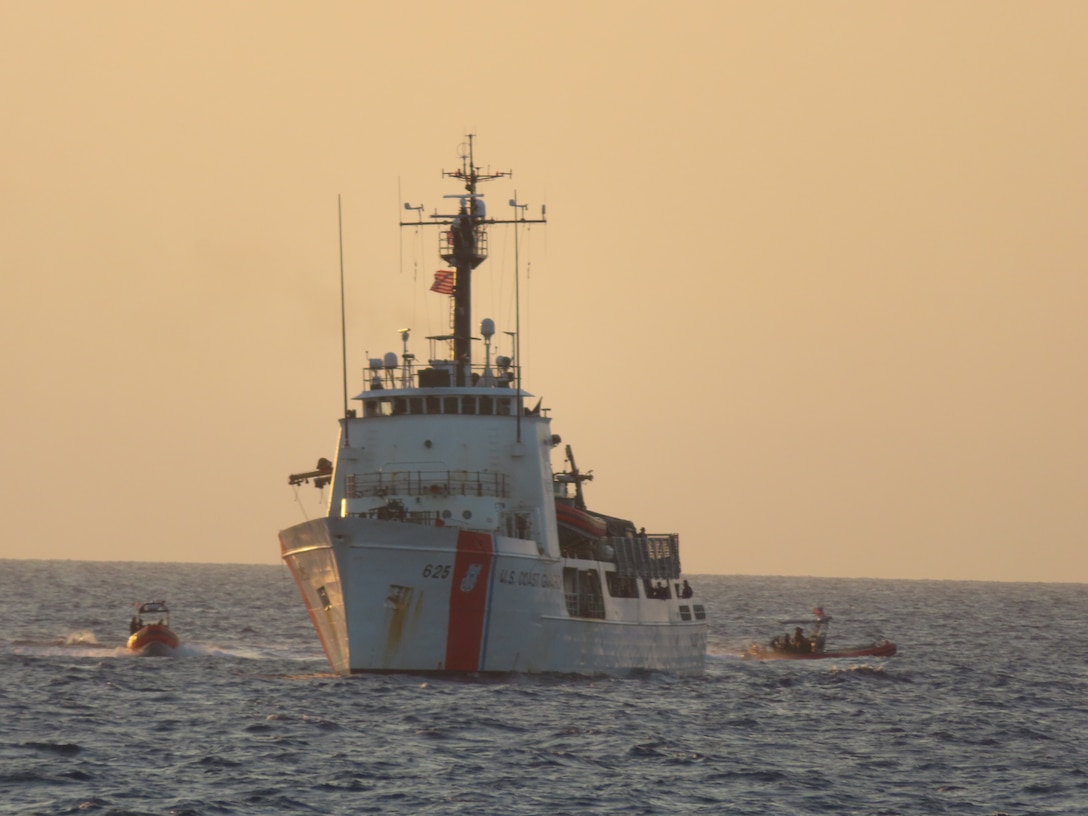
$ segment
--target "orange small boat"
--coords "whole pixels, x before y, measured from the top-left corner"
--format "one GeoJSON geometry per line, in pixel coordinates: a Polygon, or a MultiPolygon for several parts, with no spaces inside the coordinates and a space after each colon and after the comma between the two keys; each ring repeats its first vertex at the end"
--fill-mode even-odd
{"type": "Polygon", "coordinates": [[[171,656],[180,644],[179,637],[169,628],[169,618],[170,612],[164,601],[142,603],[130,624],[130,636],[127,643],[128,650],[145,656],[171,656]]]}

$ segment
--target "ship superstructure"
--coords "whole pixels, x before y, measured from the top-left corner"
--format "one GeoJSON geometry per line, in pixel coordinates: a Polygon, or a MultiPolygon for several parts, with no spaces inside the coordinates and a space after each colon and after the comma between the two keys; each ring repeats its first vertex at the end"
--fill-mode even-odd
{"type": "Polygon", "coordinates": [[[403,351],[369,360],[356,410],[344,410],[335,460],[322,459],[315,470],[290,476],[292,485],[311,480],[330,491],[327,515],[280,532],[282,554],[294,575],[332,668],[340,674],[371,671],[538,672],[613,673],[640,669],[690,673],[702,671],[706,641],[705,609],[681,580],[678,535],[646,533],[628,520],[589,511],[582,487],[593,475],[579,472],[569,445],[565,450],[570,467],[555,473],[550,459],[561,438],[552,433],[550,416],[522,387],[518,355],[493,354],[494,322],[482,320],[478,339],[472,334],[472,271],[487,259],[488,227],[534,223],[514,200],[515,219],[489,218],[478,185],[510,174],[483,172],[474,162],[473,138],[467,138],[460,169],[443,174],[463,185],[451,213],[430,216],[438,237],[438,254],[453,268],[436,274],[433,289],[451,295],[451,333],[428,338],[432,350],[425,365],[416,364],[407,329],[402,332],[403,351]],[[473,343],[482,343],[483,361],[475,362],[473,343]]]}

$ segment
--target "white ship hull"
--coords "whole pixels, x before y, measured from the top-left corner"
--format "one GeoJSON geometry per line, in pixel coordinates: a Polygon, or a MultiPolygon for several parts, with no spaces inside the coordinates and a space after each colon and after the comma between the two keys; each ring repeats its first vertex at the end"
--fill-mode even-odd
{"type": "Polygon", "coordinates": [[[594,561],[541,558],[534,542],[451,528],[357,518],[322,518],[281,532],[283,555],[295,577],[333,670],[341,674],[375,671],[620,673],[635,670],[657,670],[689,674],[703,671],[706,640],[705,616],[701,606],[684,599],[598,597],[595,608],[579,610],[564,570],[607,570],[608,566],[594,561]],[[571,616],[572,609],[604,617],[571,616]]]}

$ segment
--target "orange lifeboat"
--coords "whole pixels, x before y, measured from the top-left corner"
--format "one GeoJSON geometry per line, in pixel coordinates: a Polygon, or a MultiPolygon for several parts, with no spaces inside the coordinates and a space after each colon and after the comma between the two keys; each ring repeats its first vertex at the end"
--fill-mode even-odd
{"type": "Polygon", "coordinates": [[[573,505],[556,502],[556,509],[557,521],[561,528],[580,537],[593,540],[603,537],[607,534],[607,526],[605,520],[573,505]]]}
{"type": "Polygon", "coordinates": [[[169,627],[169,610],[164,601],[155,601],[141,604],[136,615],[132,619],[127,647],[129,651],[146,656],[171,656],[180,644],[180,639],[169,627]],[[150,619],[157,618],[157,620],[145,622],[145,616],[150,619]]]}

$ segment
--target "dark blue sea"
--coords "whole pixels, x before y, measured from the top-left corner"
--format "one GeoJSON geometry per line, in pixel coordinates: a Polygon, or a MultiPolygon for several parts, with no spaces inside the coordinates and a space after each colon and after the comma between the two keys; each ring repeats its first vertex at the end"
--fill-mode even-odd
{"type": "Polygon", "coordinates": [[[499,679],[331,675],[289,573],[281,566],[0,560],[0,814],[267,814],[856,814],[868,816],[1086,814],[1088,805],[1088,585],[693,576],[692,583],[711,615],[706,675],[692,679],[656,674],[620,678],[510,677],[499,679]],[[888,637],[900,652],[891,659],[758,663],[737,656],[751,640],[768,640],[818,604],[834,617],[829,647],[888,637]],[[174,658],[137,658],[123,650],[133,601],[167,599],[184,646],[174,658]]]}

